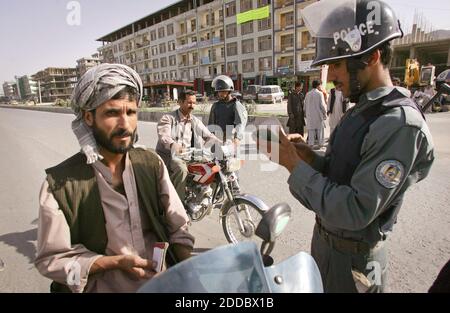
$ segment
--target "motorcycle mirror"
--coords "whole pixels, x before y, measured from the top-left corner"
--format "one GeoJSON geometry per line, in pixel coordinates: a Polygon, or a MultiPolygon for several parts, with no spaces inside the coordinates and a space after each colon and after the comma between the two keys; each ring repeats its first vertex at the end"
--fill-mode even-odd
{"type": "Polygon", "coordinates": [[[282,233],[286,226],[290,218],[291,214],[291,209],[289,205],[285,203],[281,203],[275,205],[265,213],[262,219],[258,225],[256,229],[255,234],[266,242],[274,242],[278,236],[282,233]]]}

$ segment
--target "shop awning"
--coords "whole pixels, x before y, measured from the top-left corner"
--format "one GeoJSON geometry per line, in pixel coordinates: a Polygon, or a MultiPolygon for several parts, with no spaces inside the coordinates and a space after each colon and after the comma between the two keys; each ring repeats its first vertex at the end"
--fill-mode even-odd
{"type": "Polygon", "coordinates": [[[158,82],[148,83],[143,86],[146,87],[168,87],[166,86],[175,87],[194,87],[193,83],[174,81],[161,81],[163,82],[158,82]]]}

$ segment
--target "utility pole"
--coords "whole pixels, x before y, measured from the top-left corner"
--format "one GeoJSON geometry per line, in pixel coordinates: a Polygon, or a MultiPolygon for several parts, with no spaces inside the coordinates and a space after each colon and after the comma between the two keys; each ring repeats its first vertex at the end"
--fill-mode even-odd
{"type": "Polygon", "coordinates": [[[38,87],[39,99],[39,103],[42,104],[41,90],[40,85],[40,80],[38,80],[38,87]]]}

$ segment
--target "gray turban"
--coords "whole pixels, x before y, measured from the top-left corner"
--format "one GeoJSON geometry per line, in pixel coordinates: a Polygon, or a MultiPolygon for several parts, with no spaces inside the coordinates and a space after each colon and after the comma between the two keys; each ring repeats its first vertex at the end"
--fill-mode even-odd
{"type": "Polygon", "coordinates": [[[72,129],[81,147],[81,151],[86,155],[88,164],[92,164],[97,160],[104,158],[99,154],[97,145],[91,128],[84,121],[82,115],[82,111],[90,111],[95,109],[110,99],[125,87],[130,86],[136,89],[138,94],[138,107],[142,98],[143,88],[142,82],[138,74],[128,66],[120,64],[112,64],[104,63],[90,69],[82,76],[73,92],[71,100],[71,106],[77,117],[72,123],[72,129]]]}

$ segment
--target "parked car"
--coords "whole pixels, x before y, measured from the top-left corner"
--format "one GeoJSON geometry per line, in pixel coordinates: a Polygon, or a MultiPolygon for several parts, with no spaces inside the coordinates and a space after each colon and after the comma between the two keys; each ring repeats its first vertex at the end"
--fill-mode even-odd
{"type": "Polygon", "coordinates": [[[197,102],[202,103],[204,102],[205,98],[206,97],[202,94],[198,93],[197,92],[196,97],[197,102]]]}
{"type": "Polygon", "coordinates": [[[246,89],[243,94],[243,100],[246,101],[257,101],[258,99],[258,93],[261,87],[261,85],[248,85],[246,89]]]}
{"type": "Polygon", "coordinates": [[[261,87],[258,93],[258,102],[266,102],[271,103],[282,102],[284,97],[284,93],[279,85],[268,85],[266,86],[261,86],[261,87]]]}
{"type": "Polygon", "coordinates": [[[231,94],[232,97],[238,99],[240,101],[242,101],[243,97],[241,93],[237,91],[233,91],[231,94]]]}

